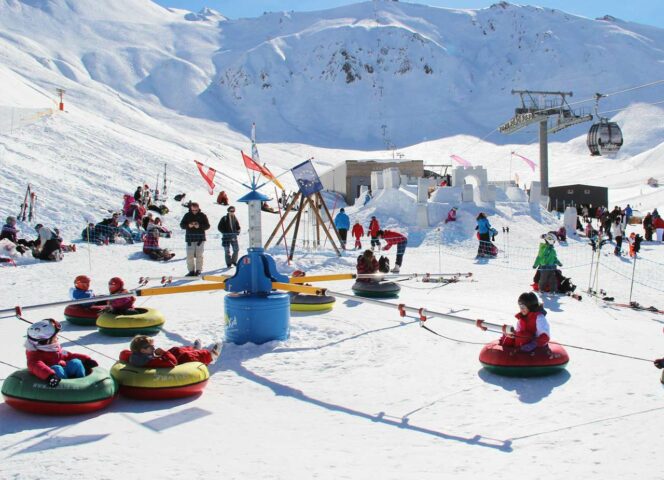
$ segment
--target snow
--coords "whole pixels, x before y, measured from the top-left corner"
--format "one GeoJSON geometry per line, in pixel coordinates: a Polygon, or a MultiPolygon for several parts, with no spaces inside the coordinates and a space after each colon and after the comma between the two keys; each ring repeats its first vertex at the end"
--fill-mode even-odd
{"type": "MultiPolygon", "coordinates": [[[[147,1],[89,2],[0,0],[0,84],[3,88],[0,128],[0,218],[17,213],[28,181],[38,195],[36,221],[59,227],[67,243],[77,240],[88,218],[98,221],[121,208],[122,195],[145,183],[153,185],[167,163],[170,213],[163,220],[176,234],[160,242],[178,255],[166,264],[145,260],[139,245],[89,246],[82,242],[57,265],[19,256],[16,267],[0,267],[0,309],[66,299],[75,275],[88,274],[97,293],[104,294],[108,278],[119,275],[133,288],[141,277],[185,274],[183,232],[177,227],[184,210],[172,197],[181,192],[200,203],[212,223],[204,258],[207,273],[220,273],[224,260],[216,225],[226,208],[215,204],[191,160],[196,159],[220,171],[215,179],[234,201],[246,192],[237,181],[246,181],[238,150],[249,150],[249,125],[256,119],[260,156],[277,174],[313,156],[319,173],[346,159],[390,159],[378,118],[386,119],[391,140],[407,158],[420,158],[431,164],[449,163],[450,153],[488,168],[490,180],[508,180],[518,173],[521,186],[539,178],[511,150],[538,162],[538,146],[530,136],[481,139],[512,111],[516,100],[506,93],[528,79],[559,89],[572,84],[578,99],[600,90],[629,86],[662,77],[655,46],[661,44],[662,30],[629,23],[596,22],[553,10],[502,4],[483,10],[449,10],[391,2],[368,2],[320,12],[263,15],[256,19],[228,20],[219,12],[164,9],[147,1]],[[354,68],[382,60],[389,72],[373,87],[367,74],[346,85],[342,47],[354,68]],[[415,66],[421,56],[432,60],[435,78],[394,74],[406,61],[415,66]],[[619,70],[593,59],[598,44],[626,60],[619,70]],[[54,111],[57,87],[65,88],[65,112],[54,111]],[[381,38],[389,53],[365,52],[381,38]],[[333,57],[325,82],[318,78],[333,57]],[[21,121],[6,122],[13,111],[21,121]]],[[[416,317],[400,317],[397,310],[338,299],[334,311],[319,315],[293,314],[289,340],[261,345],[225,345],[202,397],[170,402],[139,402],[122,398],[100,413],[64,419],[25,415],[0,402],[0,478],[137,478],[137,457],[157,477],[292,478],[460,478],[532,476],[661,479],[662,388],[657,370],[648,362],[571,347],[575,346],[649,359],[662,357],[662,315],[616,307],[585,295],[582,302],[566,297],[544,297],[553,338],[568,346],[571,361],[565,373],[542,379],[505,379],[482,370],[477,358],[482,345],[497,337],[469,325],[432,318],[425,325],[448,338],[440,338],[420,328],[416,317]]],[[[428,209],[442,220],[451,206],[459,206],[458,222],[416,228],[413,192],[401,189],[381,192],[364,207],[346,207],[352,223],[378,216],[382,226],[409,235],[403,272],[473,272],[472,280],[446,285],[404,281],[398,302],[501,324],[512,323],[518,295],[529,288],[540,235],[559,226],[563,220],[525,201],[522,190],[509,190],[494,206],[466,204],[436,192],[428,209]],[[498,233],[499,258],[476,261],[475,216],[484,210],[498,233]]],[[[647,211],[664,204],[664,189],[646,186],[649,176],[664,180],[661,106],[646,105],[662,92],[655,88],[613,99],[604,109],[631,107],[614,115],[625,135],[625,146],[615,158],[589,158],[581,128],[551,138],[550,171],[551,184],[584,183],[609,186],[610,202],[647,211]]],[[[222,292],[140,298],[138,304],[160,308],[167,320],[156,342],[165,347],[201,340],[208,345],[223,338],[222,292]]],[[[328,244],[317,252],[299,243],[294,262],[288,266],[282,244],[271,250],[282,273],[301,269],[312,274],[353,271],[357,251],[336,257],[328,244]]],[[[643,243],[632,297],[645,305],[661,306],[663,245],[643,243]]],[[[128,341],[65,323],[63,345],[73,350],[91,353],[106,369],[128,341]]],[[[0,321],[0,379],[23,365],[25,324],[6,314],[0,321]]],[[[602,255],[598,285],[622,303],[630,298],[631,260],[602,255]]],[[[582,291],[587,288],[592,253],[584,238],[571,236],[567,246],[556,246],[564,269],[582,291]]],[[[63,318],[61,307],[24,311],[27,319],[63,318]]],[[[277,215],[263,214],[263,238],[276,226],[277,215]]],[[[350,293],[350,280],[326,284],[331,290],[350,293]]],[[[19,224],[25,236],[33,237],[34,222],[19,224]]],[[[246,207],[238,205],[239,221],[246,227],[246,207]]],[[[289,174],[279,179],[291,190],[296,184],[289,174]]],[[[326,193],[327,205],[346,206],[326,193]]],[[[302,228],[303,239],[311,240],[314,230],[302,228]]],[[[274,197],[271,184],[262,191],[274,197]]]]}

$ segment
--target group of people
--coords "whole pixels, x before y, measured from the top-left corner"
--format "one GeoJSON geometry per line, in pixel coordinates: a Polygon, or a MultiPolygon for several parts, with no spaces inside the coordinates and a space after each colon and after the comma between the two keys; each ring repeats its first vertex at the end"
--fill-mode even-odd
{"type": "Polygon", "coordinates": [[[41,224],[37,224],[34,228],[38,236],[35,240],[30,240],[23,238],[19,238],[20,231],[17,225],[17,219],[13,216],[8,216],[0,232],[0,241],[9,242],[11,249],[22,255],[30,251],[35,259],[47,261],[60,261],[63,257],[63,253],[76,250],[75,245],[65,245],[58,229],[54,228],[52,229],[41,224]]]}
{"type": "MultiPolygon", "coordinates": [[[[404,234],[390,230],[382,230],[376,216],[372,216],[366,231],[366,236],[370,237],[370,241],[371,251],[377,250],[387,251],[395,244],[397,248],[397,254],[393,273],[399,273],[402,264],[407,245],[407,238],[404,234]],[[384,247],[381,243],[382,239],[385,243],[384,247]]],[[[346,250],[347,236],[350,226],[350,220],[343,207],[334,218],[335,227],[339,234],[342,248],[346,250]]],[[[351,233],[355,239],[354,250],[362,249],[362,238],[365,234],[365,230],[358,220],[352,227],[351,233]]]]}

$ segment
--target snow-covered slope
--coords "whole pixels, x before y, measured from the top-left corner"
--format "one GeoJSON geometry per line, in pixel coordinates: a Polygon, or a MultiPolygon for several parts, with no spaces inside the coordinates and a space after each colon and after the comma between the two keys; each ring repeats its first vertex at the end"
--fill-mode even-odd
{"type": "MultiPolygon", "coordinates": [[[[229,20],[209,9],[196,14],[162,8],[147,0],[113,2],[101,5],[95,2],[1,0],[0,15],[2,51],[20,50],[31,65],[23,68],[5,57],[11,67],[37,83],[68,87],[76,101],[86,88],[109,88],[123,99],[155,113],[159,106],[191,116],[225,122],[241,132],[254,120],[263,125],[263,140],[362,149],[395,145],[399,147],[456,134],[482,136],[510,117],[518,100],[509,93],[512,88],[575,91],[573,100],[591,98],[595,92],[610,92],[664,76],[662,29],[611,19],[592,20],[549,9],[500,3],[482,10],[453,10],[398,2],[370,1],[319,12],[270,13],[254,19],[229,20]]],[[[634,101],[661,100],[664,88],[630,92],[602,102],[602,109],[622,108],[634,101]]],[[[560,134],[564,140],[579,134],[585,127],[576,127],[560,134]]],[[[510,141],[496,135],[494,142],[510,141]]]]}

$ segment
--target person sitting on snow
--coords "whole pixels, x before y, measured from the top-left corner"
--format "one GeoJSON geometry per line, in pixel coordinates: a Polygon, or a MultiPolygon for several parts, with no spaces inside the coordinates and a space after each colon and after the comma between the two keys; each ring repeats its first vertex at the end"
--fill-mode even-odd
{"type": "Polygon", "coordinates": [[[355,238],[355,243],[354,248],[357,249],[362,249],[361,238],[364,234],[364,230],[362,226],[359,222],[360,221],[356,221],[353,227],[351,232],[352,234],[355,238]]]}
{"type": "Polygon", "coordinates": [[[392,269],[392,273],[399,273],[401,267],[407,244],[407,238],[400,233],[388,230],[382,230],[378,232],[379,238],[385,240],[386,244],[383,248],[383,252],[390,249],[392,245],[397,245],[397,254],[394,268],[392,269]]]}
{"type": "MultiPolygon", "coordinates": [[[[134,304],[137,299],[133,296],[129,296],[131,297],[117,298],[109,301],[110,312],[117,315],[130,315],[139,314],[138,310],[134,309],[134,304]]],[[[124,281],[119,277],[114,277],[109,280],[108,286],[110,295],[130,293],[124,288],[124,281]]]]}
{"type": "Polygon", "coordinates": [[[562,263],[558,260],[554,246],[557,237],[552,233],[547,233],[544,237],[544,242],[540,244],[539,250],[534,264],[532,268],[535,269],[539,268],[540,272],[539,287],[539,292],[544,292],[557,293],[556,266],[562,266],[562,263]]]}
{"type": "Polygon", "coordinates": [[[457,209],[457,207],[453,207],[448,213],[445,222],[446,225],[448,222],[452,222],[456,221],[457,209]]]}
{"type": "Polygon", "coordinates": [[[550,337],[550,328],[546,316],[547,312],[545,311],[536,294],[532,292],[525,292],[520,295],[518,299],[518,303],[520,311],[515,316],[517,323],[514,337],[503,335],[498,343],[504,347],[513,347],[525,352],[531,352],[538,348],[543,348],[547,347],[550,337]]]}
{"type": "Polygon", "coordinates": [[[38,223],[35,228],[39,235],[38,239],[35,242],[33,250],[33,256],[41,260],[52,261],[58,261],[62,260],[61,240],[53,230],[38,223]]]}
{"type": "Polygon", "coordinates": [[[196,340],[193,346],[172,347],[168,350],[164,350],[160,348],[155,348],[154,343],[154,339],[146,335],[137,335],[132,340],[130,344],[130,350],[124,350],[119,354],[120,361],[124,362],[136,367],[149,368],[171,368],[181,364],[192,362],[198,362],[208,365],[214,363],[220,355],[222,345],[218,342],[208,349],[201,349],[201,344],[200,340],[196,340]]]}
{"type": "Polygon", "coordinates": [[[32,324],[27,331],[27,339],[25,344],[28,370],[37,377],[47,382],[48,387],[56,388],[62,379],[80,378],[89,374],[99,364],[88,356],[83,354],[71,353],[62,349],[57,337],[58,333],[61,329],[60,323],[50,318],[32,324]]]}
{"type": "Polygon", "coordinates": [[[218,196],[216,201],[218,205],[228,206],[229,204],[229,199],[225,191],[221,191],[218,196]]]}
{"type": "Polygon", "coordinates": [[[160,248],[159,244],[160,232],[157,226],[153,225],[145,236],[143,242],[143,252],[153,260],[158,260],[167,261],[173,258],[176,255],[167,249],[160,248]]]}
{"type": "MultiPolygon", "coordinates": [[[[378,272],[379,268],[378,260],[376,259],[372,250],[366,250],[363,254],[358,256],[356,268],[358,274],[374,274],[378,272]]],[[[373,280],[369,278],[359,278],[356,280],[363,282],[369,282],[373,280]]]]}

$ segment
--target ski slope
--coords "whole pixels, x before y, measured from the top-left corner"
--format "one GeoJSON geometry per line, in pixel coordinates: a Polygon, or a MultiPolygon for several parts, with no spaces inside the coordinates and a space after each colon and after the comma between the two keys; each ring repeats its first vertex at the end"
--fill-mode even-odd
{"type": "MultiPolygon", "coordinates": [[[[565,373],[543,379],[507,379],[485,372],[477,360],[481,347],[496,336],[461,323],[429,318],[426,325],[446,338],[422,330],[416,317],[400,317],[396,309],[338,300],[334,310],[320,315],[292,315],[290,339],[261,345],[225,345],[202,397],[170,402],[141,402],[120,398],[107,410],[86,417],[54,418],[21,414],[0,402],[0,478],[39,479],[174,477],[281,478],[462,478],[527,476],[659,479],[663,400],[659,373],[648,360],[663,356],[662,315],[619,308],[585,296],[581,302],[565,297],[545,297],[553,339],[564,344],[641,358],[637,359],[569,347],[571,361],[565,373]]],[[[195,159],[220,170],[215,180],[233,202],[247,191],[240,183],[247,178],[238,151],[250,149],[249,126],[261,104],[244,113],[212,111],[205,92],[224,66],[264,61],[315,46],[310,38],[360,41],[386,26],[402,36],[404,25],[413,30],[420,6],[387,5],[374,24],[374,3],[294,16],[291,35],[277,35],[280,23],[291,21],[285,13],[231,22],[211,10],[197,14],[160,8],[147,1],[89,2],[0,0],[0,86],[4,87],[0,133],[0,219],[17,213],[28,182],[37,194],[36,221],[59,228],[68,243],[77,240],[88,219],[98,221],[121,208],[122,196],[145,182],[153,186],[165,163],[168,169],[170,213],[163,218],[175,237],[161,242],[178,255],[166,264],[145,260],[139,245],[88,246],[82,242],[57,265],[18,257],[18,267],[0,267],[0,309],[66,299],[75,275],[90,274],[94,290],[103,295],[109,277],[120,276],[133,288],[143,276],[178,276],[185,273],[183,232],[177,227],[185,210],[171,198],[181,192],[200,202],[212,225],[206,249],[205,272],[220,273],[224,261],[216,226],[225,210],[208,195],[194,165],[195,159]],[[6,118],[17,111],[54,110],[52,114],[13,123],[6,118]],[[255,45],[257,27],[274,29],[274,40],[255,45]],[[65,112],[55,111],[55,87],[65,87],[65,112]],[[233,45],[232,56],[219,49],[233,45]]],[[[458,223],[415,228],[407,192],[393,192],[347,213],[366,227],[371,214],[410,237],[402,272],[473,272],[473,281],[445,285],[405,281],[398,302],[498,323],[512,323],[518,295],[529,288],[539,235],[560,225],[558,218],[525,203],[501,202],[487,212],[498,233],[499,259],[475,261],[474,218],[483,207],[461,204],[458,223]]],[[[664,205],[664,189],[644,185],[649,176],[664,181],[662,107],[634,100],[629,108],[615,115],[625,135],[626,143],[617,158],[589,158],[582,129],[550,143],[551,184],[586,183],[609,187],[610,203],[647,211],[664,205]]],[[[375,123],[355,114],[344,135],[370,139],[355,150],[323,147],[340,131],[325,132],[316,118],[326,116],[339,128],[338,111],[321,109],[297,119],[309,128],[296,128],[286,120],[299,112],[296,108],[272,111],[256,127],[261,158],[278,174],[312,156],[319,173],[346,159],[392,158],[393,152],[376,149],[382,140],[375,123]]],[[[518,174],[523,186],[539,176],[510,154],[511,150],[538,161],[535,131],[513,140],[483,138],[490,128],[469,118],[463,133],[401,143],[398,152],[430,164],[448,163],[450,153],[487,167],[491,180],[506,180],[518,174]]],[[[141,298],[137,304],[159,308],[166,316],[165,329],[155,338],[162,347],[191,343],[199,337],[206,345],[223,338],[223,292],[141,298]]],[[[660,38],[662,30],[626,24],[597,26],[643,54],[630,59],[640,68],[613,71],[615,84],[627,87],[656,77],[646,37],[660,38]]],[[[281,245],[271,250],[283,274],[300,268],[310,274],[352,271],[357,252],[336,258],[328,244],[321,252],[300,248],[291,266],[281,245]]],[[[633,298],[643,304],[661,306],[663,245],[643,244],[633,298]]],[[[105,369],[129,342],[65,323],[63,346],[92,354],[105,369]]],[[[442,10],[438,17],[479,20],[476,30],[505,15],[545,15],[575,41],[575,27],[591,25],[560,12],[510,5],[504,13],[442,10]]],[[[0,319],[0,379],[24,365],[25,324],[10,316],[0,319]]],[[[592,253],[583,238],[570,238],[569,245],[557,247],[565,272],[581,289],[587,289],[592,253]]],[[[598,285],[622,303],[629,299],[631,262],[603,255],[598,285]]],[[[27,319],[63,318],[62,309],[26,311],[27,319]]],[[[278,217],[263,213],[263,238],[273,230],[278,217]]],[[[574,79],[590,89],[602,77],[594,73],[574,79]]],[[[508,96],[489,108],[494,115],[515,100],[508,96]]],[[[336,282],[328,288],[349,293],[351,282],[336,282]]],[[[292,93],[287,85],[275,102],[282,107],[292,93]]],[[[247,226],[246,207],[238,205],[240,223],[247,226]]],[[[32,224],[20,223],[24,236],[33,237],[32,224]]],[[[314,82],[307,94],[320,95],[326,91],[314,82]]],[[[290,173],[281,178],[289,190],[296,187],[290,173]]],[[[421,139],[422,131],[407,131],[403,137],[421,139]]],[[[275,62],[276,76],[282,79],[284,63],[275,62]]],[[[443,115],[466,116],[456,106],[443,115]]],[[[262,95],[255,85],[248,85],[247,94],[262,95]]],[[[449,45],[445,46],[453,58],[464,58],[449,45]]],[[[433,37],[435,24],[420,25],[433,37]]],[[[496,48],[508,49],[509,44],[495,39],[496,48]]],[[[239,238],[242,248],[249,244],[245,233],[239,238]]],[[[271,184],[262,191],[274,196],[271,184]]]]}

